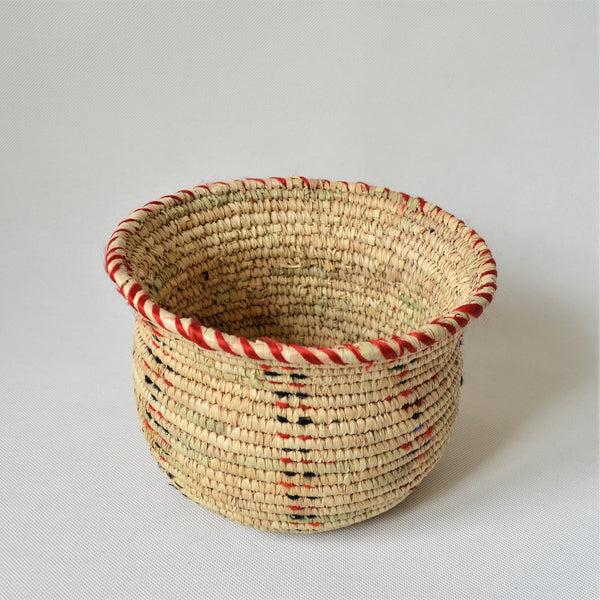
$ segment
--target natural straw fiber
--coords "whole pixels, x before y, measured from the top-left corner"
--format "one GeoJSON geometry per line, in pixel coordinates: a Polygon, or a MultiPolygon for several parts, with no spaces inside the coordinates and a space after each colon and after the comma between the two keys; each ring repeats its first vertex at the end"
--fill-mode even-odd
{"type": "Polygon", "coordinates": [[[249,179],[203,185],[152,201],[123,220],[109,241],[105,268],[136,313],[133,359],[134,386],[140,422],[152,454],[173,485],[202,506],[242,524],[264,530],[310,532],[337,529],[387,511],[407,496],[438,461],[447,445],[457,413],[462,374],[461,340],[464,327],[491,302],[496,286],[496,265],[483,239],[461,221],[431,203],[380,187],[292,176],[287,178],[249,179]]]}

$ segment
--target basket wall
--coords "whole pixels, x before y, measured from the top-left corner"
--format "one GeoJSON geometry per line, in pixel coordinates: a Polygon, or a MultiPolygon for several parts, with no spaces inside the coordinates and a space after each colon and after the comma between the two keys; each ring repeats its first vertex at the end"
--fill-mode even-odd
{"type": "Polygon", "coordinates": [[[410,493],[443,455],[456,419],[462,378],[461,340],[464,327],[490,303],[497,285],[495,263],[483,239],[459,220],[433,204],[385,188],[295,177],[207,184],[150,202],[124,220],[113,234],[106,253],[106,269],[136,313],[133,359],[134,386],[139,418],[151,452],[173,485],[200,505],[237,522],[263,530],[305,532],[325,531],[356,523],[390,509],[410,493]]]}

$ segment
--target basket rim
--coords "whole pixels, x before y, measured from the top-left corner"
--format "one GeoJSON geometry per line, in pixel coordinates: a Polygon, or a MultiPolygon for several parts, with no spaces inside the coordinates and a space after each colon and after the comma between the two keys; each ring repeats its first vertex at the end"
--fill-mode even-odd
{"type": "Polygon", "coordinates": [[[362,364],[369,369],[372,363],[395,360],[406,354],[413,354],[461,333],[472,319],[479,317],[492,300],[496,289],[497,272],[496,263],[490,250],[481,236],[454,215],[423,199],[362,182],[331,181],[326,179],[309,179],[302,176],[294,175],[289,177],[250,178],[201,184],[154,200],[135,210],[117,226],[108,243],[105,254],[105,269],[121,294],[146,323],[157,330],[161,329],[189,340],[204,350],[260,361],[296,365],[334,365],[341,366],[362,364]],[[477,279],[471,294],[447,314],[435,318],[415,330],[399,335],[325,347],[296,345],[265,337],[249,339],[202,324],[196,319],[177,315],[156,303],[144,290],[134,275],[125,255],[128,238],[137,232],[144,220],[166,208],[197,198],[237,190],[250,190],[258,188],[344,190],[356,194],[386,196],[393,194],[403,199],[404,207],[411,200],[418,202],[416,210],[442,217],[448,228],[454,228],[457,234],[468,238],[478,262],[477,279]]]}

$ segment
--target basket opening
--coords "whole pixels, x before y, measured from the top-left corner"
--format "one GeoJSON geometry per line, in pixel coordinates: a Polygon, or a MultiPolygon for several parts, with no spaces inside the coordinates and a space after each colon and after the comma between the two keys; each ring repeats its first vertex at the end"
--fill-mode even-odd
{"type": "Polygon", "coordinates": [[[466,239],[447,229],[441,219],[413,210],[398,210],[402,199],[310,189],[276,190],[263,189],[202,197],[147,216],[139,231],[128,239],[128,259],[135,277],[156,303],[179,316],[193,317],[204,325],[250,339],[265,337],[303,346],[331,346],[407,333],[452,310],[471,294],[477,277],[468,263],[474,252],[466,239]]]}

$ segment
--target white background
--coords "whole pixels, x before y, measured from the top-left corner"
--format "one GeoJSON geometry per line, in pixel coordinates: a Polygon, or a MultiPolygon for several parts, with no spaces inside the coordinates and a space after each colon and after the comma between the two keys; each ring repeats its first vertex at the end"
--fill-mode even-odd
{"type": "Polygon", "coordinates": [[[8,598],[477,598],[597,598],[598,588],[598,14],[595,2],[316,3],[298,2],[0,3],[0,142],[1,229],[0,596],[8,598]],[[148,452],[135,414],[130,361],[134,316],[103,271],[103,249],[117,223],[136,207],[165,194],[206,181],[293,174],[365,182],[423,196],[463,219],[486,239],[498,262],[499,290],[493,304],[465,335],[465,382],[459,418],[447,454],[410,498],[385,515],[344,530],[309,537],[255,532],[202,510],[169,486],[148,452]]]}

